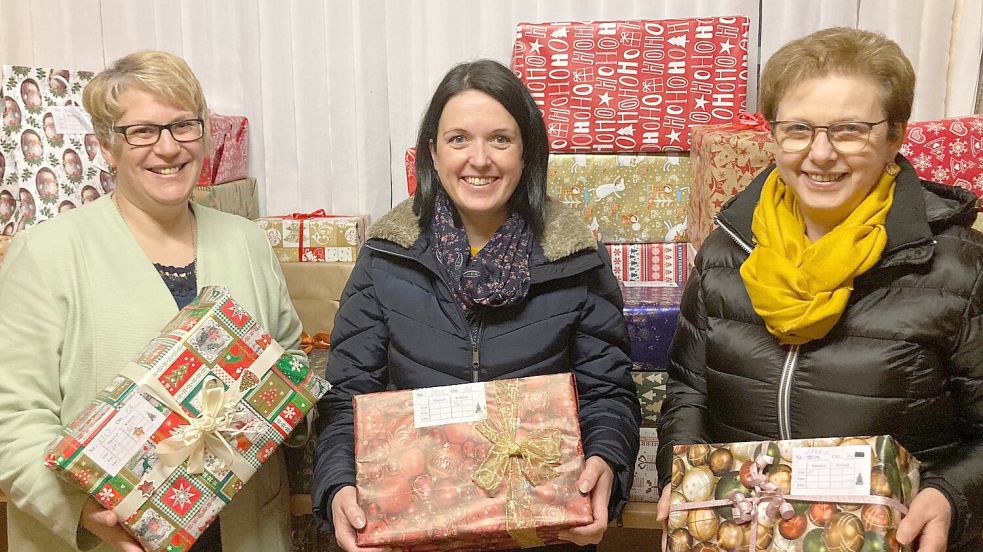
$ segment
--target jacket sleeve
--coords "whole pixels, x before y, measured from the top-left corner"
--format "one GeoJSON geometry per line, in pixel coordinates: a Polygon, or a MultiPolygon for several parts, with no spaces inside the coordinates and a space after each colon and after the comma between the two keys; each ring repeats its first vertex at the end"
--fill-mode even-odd
{"type": "Polygon", "coordinates": [[[935,462],[931,469],[922,474],[921,488],[935,487],[948,498],[953,510],[949,547],[954,548],[958,544],[979,543],[983,527],[983,272],[978,277],[967,310],[958,345],[951,357],[949,383],[960,417],[959,427],[962,431],[962,445],[946,458],[935,462]]]}
{"type": "Polygon", "coordinates": [[[61,432],[60,414],[62,403],[59,373],[60,355],[71,310],[67,297],[54,291],[60,288],[52,282],[44,266],[45,252],[31,245],[29,232],[23,232],[14,239],[0,271],[0,348],[3,354],[0,390],[0,487],[17,509],[30,515],[72,546],[90,548],[99,542],[79,527],[82,507],[87,498],[86,494],[62,481],[41,462],[47,447],[61,432]]]}
{"type": "Polygon", "coordinates": [[[658,424],[659,446],[657,456],[657,467],[660,478],[660,489],[669,483],[672,474],[671,470],[673,446],[678,443],[687,444],[705,442],[708,434],[706,420],[708,413],[706,404],[705,357],[705,347],[707,332],[706,316],[702,288],[702,275],[699,269],[701,259],[699,255],[688,279],[681,304],[680,317],[671,347],[668,369],[667,396],[663,403],[658,424]]]}
{"type": "Polygon", "coordinates": [[[606,264],[589,274],[590,281],[586,304],[582,310],[574,338],[573,371],[576,377],[579,397],[580,421],[585,457],[598,456],[607,461],[614,469],[615,475],[609,506],[609,519],[616,519],[627,504],[640,442],[639,435],[641,412],[634,383],[630,374],[631,362],[629,358],[628,336],[622,309],[623,301],[619,288],[610,267],[604,249],[598,251],[606,264]]]}
{"type": "Polygon", "coordinates": [[[342,296],[331,337],[331,349],[325,377],[334,387],[318,403],[320,434],[315,448],[312,499],[314,513],[324,530],[330,530],[333,525],[331,517],[331,502],[335,493],[343,487],[355,484],[353,395],[383,391],[388,384],[388,329],[384,313],[377,300],[372,278],[372,264],[374,257],[369,248],[363,247],[342,296]]]}

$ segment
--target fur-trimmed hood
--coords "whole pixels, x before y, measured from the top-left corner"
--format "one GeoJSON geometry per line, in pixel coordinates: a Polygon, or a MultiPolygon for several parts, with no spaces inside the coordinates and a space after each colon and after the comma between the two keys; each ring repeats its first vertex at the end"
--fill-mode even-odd
{"type": "MultiPolygon", "coordinates": [[[[547,261],[553,262],[581,251],[597,249],[597,241],[581,218],[571,210],[551,198],[547,204],[547,214],[543,236],[539,242],[547,261]]],[[[407,249],[413,246],[419,238],[422,230],[418,216],[413,211],[411,198],[400,203],[370,227],[367,232],[367,238],[387,240],[407,249]]]]}

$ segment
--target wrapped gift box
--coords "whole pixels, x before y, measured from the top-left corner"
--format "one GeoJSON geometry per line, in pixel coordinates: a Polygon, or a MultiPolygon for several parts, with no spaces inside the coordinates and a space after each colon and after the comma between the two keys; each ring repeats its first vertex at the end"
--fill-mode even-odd
{"type": "Polygon", "coordinates": [[[416,148],[408,148],[405,152],[404,163],[407,181],[407,189],[409,195],[414,195],[417,187],[417,182],[415,169],[416,155],[416,148]]]}
{"type": "Polygon", "coordinates": [[[697,250],[715,227],[714,218],[726,201],[744,189],[760,171],[773,162],[777,147],[773,142],[768,124],[760,114],[750,114],[742,113],[738,122],[729,125],[699,126],[693,128],[691,157],[692,173],[692,186],[689,197],[688,214],[688,232],[690,241],[697,250]]]}
{"type": "Polygon", "coordinates": [[[940,183],[958,186],[972,191],[978,196],[983,196],[983,115],[970,115],[972,116],[908,123],[905,140],[900,151],[910,161],[921,178],[940,183]]]}
{"type": "Polygon", "coordinates": [[[659,418],[662,404],[667,394],[666,387],[668,376],[667,372],[659,371],[644,371],[644,364],[635,363],[633,368],[632,377],[636,386],[637,395],[640,402],[642,414],[642,426],[655,428],[659,418]]]}
{"type": "Polygon", "coordinates": [[[686,206],[689,200],[690,184],[690,164],[688,156],[668,155],[591,155],[551,154],[548,169],[548,195],[584,214],[584,219],[600,240],[609,243],[662,243],[687,241],[686,206]]]}
{"type": "Polygon", "coordinates": [[[216,209],[223,212],[234,214],[253,220],[259,217],[259,205],[257,184],[255,178],[247,178],[208,186],[196,186],[192,193],[192,200],[202,205],[216,209]]]}
{"type": "Polygon", "coordinates": [[[210,150],[203,160],[201,173],[197,185],[206,186],[239,180],[247,178],[248,146],[248,138],[249,130],[248,119],[243,116],[233,116],[210,113],[209,118],[210,150]]]}
{"type": "Polygon", "coordinates": [[[642,243],[638,244],[605,244],[611,260],[613,272],[620,281],[626,284],[663,285],[673,287],[680,287],[684,285],[695,253],[690,244],[682,243],[663,244],[655,243],[642,243]]]}
{"type": "Polygon", "coordinates": [[[689,151],[689,128],[696,124],[729,123],[746,104],[748,20],[745,16],[691,19],[577,22],[518,25],[511,63],[512,70],[523,80],[543,112],[551,151],[578,153],[644,152],[689,151]]]}
{"type": "Polygon", "coordinates": [[[65,429],[46,454],[45,464],[117,514],[126,528],[149,551],[187,549],[273,452],[330,386],[310,371],[306,362],[287,354],[222,287],[206,287],[162,331],[65,429]],[[218,426],[211,432],[202,425],[210,421],[218,426]]]}
{"type": "Polygon", "coordinates": [[[758,550],[825,550],[847,552],[866,550],[900,550],[894,535],[903,512],[919,488],[919,462],[889,436],[882,436],[675,446],[672,465],[672,503],[668,520],[668,542],[673,550],[691,547],[698,542],[705,546],[732,550],[743,543],[756,542],[758,550]]]}
{"type": "Polygon", "coordinates": [[[333,328],[334,317],[338,310],[341,295],[354,267],[354,263],[280,263],[292,302],[301,320],[304,330],[311,334],[324,333],[330,335],[333,328]]]}
{"type": "Polygon", "coordinates": [[[81,108],[81,91],[94,76],[92,72],[4,65],[0,71],[4,101],[3,134],[0,145],[3,156],[0,184],[0,233],[10,234],[95,199],[114,188],[114,182],[110,178],[87,113],[81,108]]]}
{"type": "Polygon", "coordinates": [[[265,232],[280,262],[354,262],[359,248],[365,240],[365,230],[368,224],[368,216],[350,216],[328,215],[322,209],[311,213],[297,213],[281,217],[270,217],[260,218],[255,221],[265,232]]]}
{"type": "Polygon", "coordinates": [[[656,459],[658,447],[658,436],[656,428],[642,427],[640,431],[640,446],[634,470],[634,476],[630,493],[630,500],[636,502],[644,502],[657,503],[660,497],[659,481],[656,464],[656,459]]]}
{"type": "Polygon", "coordinates": [[[396,546],[404,550],[494,550],[556,543],[559,530],[592,522],[591,501],[574,487],[584,465],[578,418],[578,402],[572,373],[423,389],[388,392],[354,396],[356,476],[359,503],[368,516],[366,529],[357,534],[358,546],[396,546]]]}
{"type": "Polygon", "coordinates": [[[651,286],[621,286],[624,300],[624,313],[630,341],[630,355],[636,369],[647,371],[663,371],[667,369],[669,349],[674,335],[679,316],[679,308],[683,293],[682,288],[651,286]]]}

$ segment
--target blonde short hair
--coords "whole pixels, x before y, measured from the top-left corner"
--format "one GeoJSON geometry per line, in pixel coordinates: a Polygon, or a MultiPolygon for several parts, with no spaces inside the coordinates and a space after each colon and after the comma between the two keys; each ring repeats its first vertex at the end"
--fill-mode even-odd
{"type": "Polygon", "coordinates": [[[192,112],[204,120],[206,130],[208,113],[206,100],[200,83],[186,62],[176,55],[161,51],[145,50],[128,55],[116,61],[108,68],[96,75],[86,86],[83,92],[83,106],[91,117],[96,137],[103,145],[112,146],[114,142],[113,129],[125,108],[120,102],[121,95],[130,88],[139,87],[159,96],[169,104],[192,112]]]}
{"type": "Polygon", "coordinates": [[[785,44],[767,61],[760,79],[759,109],[767,120],[775,120],[779,104],[789,88],[807,79],[835,74],[870,78],[883,89],[882,106],[889,124],[888,136],[892,139],[900,139],[900,131],[911,115],[915,82],[915,74],[911,64],[897,43],[879,33],[844,27],[835,27],[821,30],[785,44]]]}

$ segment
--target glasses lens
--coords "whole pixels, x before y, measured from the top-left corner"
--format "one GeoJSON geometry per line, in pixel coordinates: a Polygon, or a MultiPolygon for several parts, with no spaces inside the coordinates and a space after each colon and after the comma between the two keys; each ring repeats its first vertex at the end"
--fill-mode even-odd
{"type": "Polygon", "coordinates": [[[203,133],[203,126],[201,122],[197,120],[188,120],[175,123],[170,128],[172,134],[177,141],[193,141],[202,137],[203,133]]]}
{"type": "Polygon", "coordinates": [[[800,152],[808,148],[812,141],[814,130],[812,126],[804,123],[796,122],[783,122],[776,125],[775,130],[776,141],[783,150],[790,153],[800,152]]]}
{"type": "Polygon", "coordinates": [[[142,145],[148,145],[156,143],[159,137],[160,130],[159,127],[152,125],[140,125],[127,128],[125,135],[126,139],[129,144],[137,146],[142,145]]]}
{"type": "Polygon", "coordinates": [[[871,126],[865,123],[855,122],[845,122],[831,125],[828,130],[828,135],[833,146],[841,153],[856,153],[864,149],[867,143],[869,135],[871,130],[871,126]]]}

